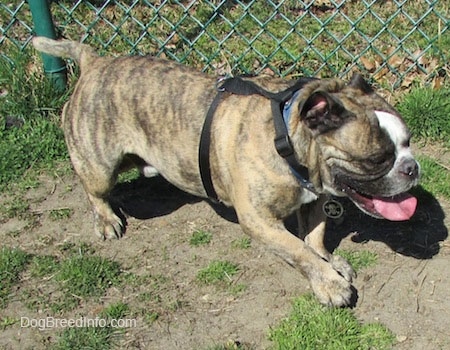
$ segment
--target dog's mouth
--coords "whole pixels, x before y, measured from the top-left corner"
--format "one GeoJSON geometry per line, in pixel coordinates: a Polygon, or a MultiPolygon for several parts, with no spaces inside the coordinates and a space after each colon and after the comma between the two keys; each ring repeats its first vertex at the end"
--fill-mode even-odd
{"type": "Polygon", "coordinates": [[[415,213],[417,205],[417,198],[406,192],[394,196],[388,197],[368,196],[370,195],[363,194],[346,185],[342,190],[360,209],[372,216],[382,219],[386,219],[392,221],[405,221],[410,219],[415,213]]]}

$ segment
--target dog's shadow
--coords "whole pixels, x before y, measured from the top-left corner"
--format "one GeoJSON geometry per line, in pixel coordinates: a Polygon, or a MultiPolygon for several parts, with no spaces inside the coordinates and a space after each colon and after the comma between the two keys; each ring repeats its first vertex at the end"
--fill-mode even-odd
{"type": "MultiPolygon", "coordinates": [[[[187,204],[193,204],[202,201],[203,199],[189,194],[179,189],[160,176],[148,178],[141,176],[138,179],[130,181],[119,183],[115,186],[111,194],[111,203],[116,212],[120,214],[119,210],[128,216],[143,220],[167,215],[187,204]]],[[[223,205],[207,201],[217,214],[231,222],[237,223],[238,221],[234,210],[223,205]]]]}
{"type": "Polygon", "coordinates": [[[167,215],[175,211],[184,205],[199,202],[201,199],[178,189],[163,178],[159,176],[148,178],[141,176],[135,180],[123,182],[116,185],[111,193],[111,204],[116,210],[119,206],[122,212],[129,216],[143,220],[167,215]]]}
{"type": "Polygon", "coordinates": [[[326,246],[331,252],[338,246],[341,240],[350,234],[352,242],[363,243],[371,240],[382,242],[389,246],[392,250],[400,254],[413,257],[419,259],[429,259],[438,254],[440,250],[440,242],[444,241],[448,236],[448,231],[444,223],[445,213],[437,199],[430,193],[419,186],[411,192],[418,198],[418,204],[415,215],[408,221],[402,222],[394,222],[376,219],[364,214],[352,203],[347,199],[339,199],[344,206],[346,211],[343,222],[332,222],[327,226],[326,239],[326,246]]]}
{"type": "MultiPolygon", "coordinates": [[[[404,222],[393,222],[371,218],[360,211],[349,200],[341,198],[337,199],[344,205],[345,211],[344,218],[337,222],[332,220],[328,222],[325,243],[330,252],[337,248],[342,240],[349,235],[354,242],[363,243],[371,240],[383,242],[393,250],[403,255],[410,256],[420,259],[428,259],[439,253],[440,247],[439,243],[447,238],[448,231],[444,224],[445,214],[437,199],[430,193],[419,187],[414,190],[414,194],[418,197],[418,208],[411,220],[404,222]]],[[[113,205],[119,207],[127,215],[143,220],[170,214],[185,205],[199,202],[203,200],[179,190],[161,177],[157,176],[152,178],[140,177],[134,181],[117,184],[111,195],[113,205]]],[[[208,202],[217,214],[231,222],[237,223],[238,221],[234,210],[219,204],[208,202]]],[[[286,227],[293,233],[297,233],[297,225],[294,215],[286,220],[286,227]]]]}

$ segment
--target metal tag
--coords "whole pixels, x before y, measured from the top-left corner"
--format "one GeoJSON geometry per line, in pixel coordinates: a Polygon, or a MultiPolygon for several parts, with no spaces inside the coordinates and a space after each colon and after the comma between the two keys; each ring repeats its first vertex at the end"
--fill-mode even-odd
{"type": "Polygon", "coordinates": [[[339,218],[343,215],[344,209],[341,203],[337,201],[332,199],[328,199],[323,205],[322,209],[326,216],[333,219],[337,219],[339,218]]]}

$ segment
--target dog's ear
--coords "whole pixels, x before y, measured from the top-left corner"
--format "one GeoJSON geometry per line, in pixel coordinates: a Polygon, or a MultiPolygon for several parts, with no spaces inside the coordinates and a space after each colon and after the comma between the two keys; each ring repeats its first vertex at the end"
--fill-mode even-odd
{"type": "Polygon", "coordinates": [[[315,134],[323,133],[338,128],[342,125],[354,115],[346,109],[338,99],[334,97],[326,91],[316,91],[308,97],[300,107],[300,117],[304,124],[315,134]]]}
{"type": "Polygon", "coordinates": [[[354,73],[348,85],[350,87],[355,88],[360,90],[366,94],[369,95],[374,93],[374,91],[370,84],[363,78],[361,74],[357,73],[354,73]]]}

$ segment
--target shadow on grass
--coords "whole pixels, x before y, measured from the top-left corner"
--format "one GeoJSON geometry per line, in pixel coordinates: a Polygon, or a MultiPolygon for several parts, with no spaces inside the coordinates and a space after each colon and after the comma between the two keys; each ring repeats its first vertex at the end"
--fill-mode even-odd
{"type": "MultiPolygon", "coordinates": [[[[393,250],[401,254],[419,259],[429,259],[439,253],[440,243],[448,237],[448,231],[444,224],[445,214],[439,202],[433,195],[419,186],[413,193],[418,199],[418,208],[411,220],[404,222],[393,222],[371,218],[363,213],[347,199],[343,198],[338,199],[344,206],[345,212],[343,221],[338,223],[331,220],[327,226],[326,246],[332,252],[346,236],[352,235],[351,239],[355,242],[363,243],[371,240],[383,242],[393,250]]],[[[167,215],[185,205],[200,202],[202,199],[186,193],[176,188],[161,177],[147,178],[141,177],[133,181],[118,184],[112,192],[112,202],[126,214],[139,219],[147,219],[167,215]]],[[[236,215],[233,209],[220,204],[210,203],[211,207],[222,217],[231,222],[237,223],[236,215]]],[[[291,232],[296,232],[296,220],[292,217],[286,220],[286,225],[291,232]]]]}

